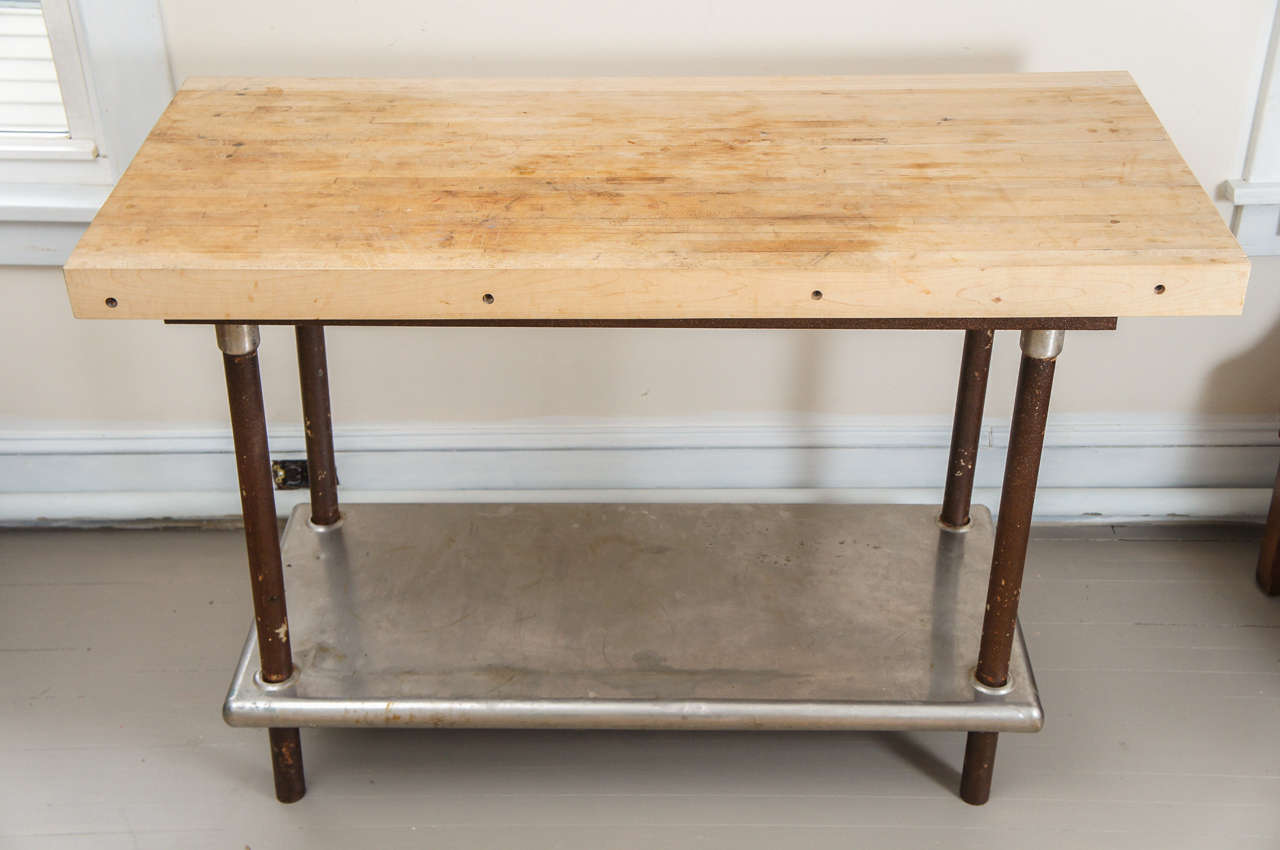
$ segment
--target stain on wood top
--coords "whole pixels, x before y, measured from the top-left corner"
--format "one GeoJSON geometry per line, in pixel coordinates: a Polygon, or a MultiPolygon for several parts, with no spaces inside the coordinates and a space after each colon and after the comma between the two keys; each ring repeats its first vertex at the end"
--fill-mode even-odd
{"type": "Polygon", "coordinates": [[[1250,264],[1127,72],[893,77],[496,80],[193,79],[179,91],[68,261],[65,272],[74,313],[87,318],[407,320],[411,319],[743,319],[1187,315],[1240,313],[1250,264]]]}

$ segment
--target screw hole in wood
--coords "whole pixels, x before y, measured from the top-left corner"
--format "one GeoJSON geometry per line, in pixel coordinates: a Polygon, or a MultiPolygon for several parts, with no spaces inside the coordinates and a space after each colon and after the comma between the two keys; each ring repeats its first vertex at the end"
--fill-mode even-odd
{"type": "Polygon", "coordinates": [[[490,304],[494,303],[494,296],[490,293],[485,293],[482,297],[482,301],[486,304],[490,304]]]}
{"type": "Polygon", "coordinates": [[[1163,294],[1166,290],[1165,284],[1157,284],[1154,288],[1154,293],[1158,295],[1163,294]]]}
{"type": "Polygon", "coordinates": [[[821,290],[815,290],[811,292],[811,299],[817,301],[822,300],[823,294],[821,290]]]}
{"type": "Polygon", "coordinates": [[[113,308],[117,307],[118,303],[117,299],[113,297],[109,297],[105,299],[105,305],[109,308],[113,308]]]}

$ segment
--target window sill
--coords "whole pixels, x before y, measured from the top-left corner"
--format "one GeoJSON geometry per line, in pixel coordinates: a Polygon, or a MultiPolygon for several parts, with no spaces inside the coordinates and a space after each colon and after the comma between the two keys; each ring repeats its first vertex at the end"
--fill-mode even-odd
{"type": "Polygon", "coordinates": [[[61,266],[110,192],[112,186],[88,184],[10,184],[0,184],[0,265],[17,266],[21,265],[61,266]]]}
{"type": "Polygon", "coordinates": [[[72,139],[64,136],[9,134],[0,135],[0,160],[94,160],[99,154],[96,143],[91,140],[72,139]]]}
{"type": "Polygon", "coordinates": [[[1227,180],[1223,189],[1227,200],[1231,201],[1236,206],[1269,205],[1280,204],[1280,182],[1263,182],[1240,180],[1227,180]]]}
{"type": "Polygon", "coordinates": [[[1223,185],[1223,194],[1235,207],[1231,222],[1231,228],[1242,248],[1251,256],[1269,256],[1280,255],[1280,182],[1229,180],[1223,185]]]}

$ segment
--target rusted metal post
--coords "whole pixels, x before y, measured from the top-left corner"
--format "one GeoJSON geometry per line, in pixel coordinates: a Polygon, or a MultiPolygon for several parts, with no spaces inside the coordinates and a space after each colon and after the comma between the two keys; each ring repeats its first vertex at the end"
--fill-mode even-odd
{"type": "Polygon", "coordinates": [[[993,777],[994,762],[998,741],[998,732],[970,732],[967,736],[963,770],[961,775],[960,796],[966,802],[973,805],[982,805],[988,801],[993,777]]]}
{"type": "MultiPolygon", "coordinates": [[[[258,358],[259,333],[256,325],[220,324],[216,326],[218,344],[223,355],[243,515],[255,619],[260,654],[261,676],[265,682],[276,683],[288,680],[293,675],[283,575],[258,358]]],[[[277,800],[288,803],[301,799],[305,791],[299,732],[297,728],[272,728],[269,735],[277,800]]]]}
{"type": "Polygon", "coordinates": [[[340,515],[337,494],[337,476],[332,433],[331,414],[324,329],[322,325],[297,325],[295,329],[306,442],[311,500],[311,520],[313,524],[325,526],[338,522],[340,515]]]}
{"type": "Polygon", "coordinates": [[[990,330],[972,330],[966,330],[956,401],[945,491],[939,521],[944,528],[958,530],[967,528],[970,521],[969,515],[994,332],[990,330]]]}
{"type": "MultiPolygon", "coordinates": [[[[1062,348],[1064,331],[1023,331],[1020,339],[1022,353],[996,532],[985,614],[975,676],[981,685],[997,689],[1007,683],[1036,487],[1056,359],[1062,348]]],[[[961,783],[961,798],[978,806],[989,798],[997,735],[990,732],[969,732],[961,783]]]]}
{"type": "Polygon", "coordinates": [[[1280,469],[1278,469],[1261,545],[1256,575],[1257,584],[1268,595],[1280,595],[1280,469]]]}

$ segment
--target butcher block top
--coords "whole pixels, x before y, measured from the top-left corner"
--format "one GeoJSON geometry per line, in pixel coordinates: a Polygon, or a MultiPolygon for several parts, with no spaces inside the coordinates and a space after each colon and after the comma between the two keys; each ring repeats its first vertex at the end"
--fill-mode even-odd
{"type": "Polygon", "coordinates": [[[811,78],[621,78],[528,80],[192,79],[178,92],[64,267],[71,303],[78,317],[213,320],[611,320],[1087,317],[1240,313],[1249,263],[1128,73],[1081,73],[811,78]]]}

